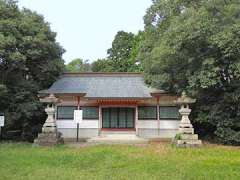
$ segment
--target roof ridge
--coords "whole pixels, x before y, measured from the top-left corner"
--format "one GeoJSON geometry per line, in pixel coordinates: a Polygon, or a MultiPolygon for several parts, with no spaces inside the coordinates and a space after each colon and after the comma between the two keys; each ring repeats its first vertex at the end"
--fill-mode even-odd
{"type": "Polygon", "coordinates": [[[84,77],[91,76],[89,77],[97,76],[102,76],[100,77],[109,76],[111,77],[112,76],[117,77],[115,76],[131,77],[142,77],[143,75],[143,73],[131,72],[80,72],[78,73],[63,73],[62,76],[65,77],[73,77],[80,76],[84,77]]]}

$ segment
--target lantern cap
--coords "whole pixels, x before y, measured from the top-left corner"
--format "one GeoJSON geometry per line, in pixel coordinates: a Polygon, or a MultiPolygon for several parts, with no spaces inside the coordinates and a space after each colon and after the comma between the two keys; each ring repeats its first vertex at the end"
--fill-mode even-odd
{"type": "Polygon", "coordinates": [[[40,98],[40,102],[52,104],[56,104],[56,103],[60,102],[59,99],[54,96],[54,94],[50,94],[49,96],[42,98],[40,98]]]}
{"type": "Polygon", "coordinates": [[[193,99],[187,96],[185,91],[183,91],[181,97],[180,96],[177,100],[173,101],[177,104],[182,105],[188,104],[192,104],[196,102],[196,99],[193,99]]]}

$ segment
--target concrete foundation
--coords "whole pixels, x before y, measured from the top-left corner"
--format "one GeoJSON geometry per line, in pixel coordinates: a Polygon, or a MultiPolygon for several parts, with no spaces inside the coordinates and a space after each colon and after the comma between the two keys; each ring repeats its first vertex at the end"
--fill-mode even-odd
{"type": "MultiPolygon", "coordinates": [[[[86,138],[97,137],[99,134],[99,129],[95,128],[80,128],[79,131],[79,138],[86,138]]],[[[61,132],[63,138],[66,139],[76,139],[77,135],[77,129],[75,128],[58,128],[58,132],[61,132]]]]}
{"type": "Polygon", "coordinates": [[[140,137],[149,139],[156,138],[171,138],[171,139],[175,137],[175,136],[178,132],[178,129],[158,129],[160,130],[156,129],[145,128],[141,128],[139,129],[138,130],[138,134],[136,134],[140,137]]]}

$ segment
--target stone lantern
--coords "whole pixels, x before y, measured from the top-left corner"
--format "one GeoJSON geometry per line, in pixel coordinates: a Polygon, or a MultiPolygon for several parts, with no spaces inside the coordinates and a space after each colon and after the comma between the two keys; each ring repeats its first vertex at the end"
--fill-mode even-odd
{"type": "Polygon", "coordinates": [[[55,114],[55,105],[60,102],[59,99],[54,96],[54,94],[50,94],[50,95],[44,98],[40,98],[40,102],[42,102],[47,104],[47,108],[46,106],[45,111],[47,114],[47,118],[42,128],[42,133],[38,135],[38,138],[34,140],[34,143],[38,145],[47,146],[52,146],[54,145],[63,143],[63,138],[62,140],[61,135],[57,130],[56,121],[54,116],[55,114]]]}
{"type": "Polygon", "coordinates": [[[190,112],[191,114],[191,108],[190,110],[189,105],[195,103],[197,99],[193,99],[187,96],[185,92],[183,92],[181,97],[176,100],[175,103],[178,105],[180,105],[180,109],[179,112],[181,115],[182,116],[181,121],[179,125],[179,132],[176,136],[174,140],[174,143],[179,147],[194,147],[199,146],[202,144],[201,140],[198,139],[198,135],[196,134],[194,134],[194,129],[189,118],[190,112]]]}

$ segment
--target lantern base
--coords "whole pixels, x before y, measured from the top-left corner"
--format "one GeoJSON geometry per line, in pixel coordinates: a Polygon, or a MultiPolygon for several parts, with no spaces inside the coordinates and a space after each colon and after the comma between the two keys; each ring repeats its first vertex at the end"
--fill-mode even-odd
{"type": "Polygon", "coordinates": [[[174,144],[178,147],[200,147],[202,145],[202,141],[198,139],[198,135],[196,134],[187,133],[189,134],[182,133],[178,133],[180,134],[177,134],[173,140],[173,144],[174,144]]]}
{"type": "Polygon", "coordinates": [[[44,132],[40,134],[39,134],[37,139],[34,140],[34,144],[36,145],[43,146],[54,146],[59,144],[63,144],[64,142],[60,132],[44,132]]]}

